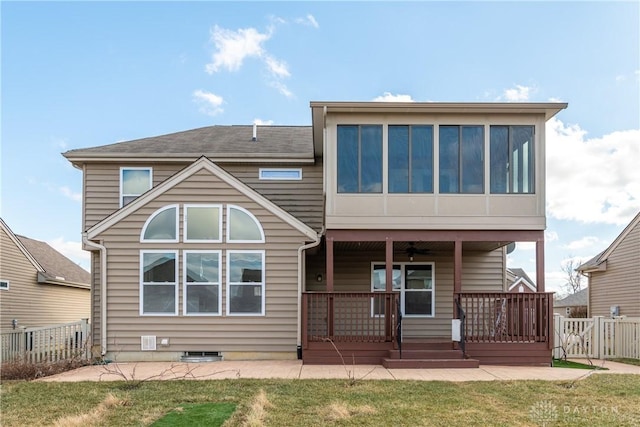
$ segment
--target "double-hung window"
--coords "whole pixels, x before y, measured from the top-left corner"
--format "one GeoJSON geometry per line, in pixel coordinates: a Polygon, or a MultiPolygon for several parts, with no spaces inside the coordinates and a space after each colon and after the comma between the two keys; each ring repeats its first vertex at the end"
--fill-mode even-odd
{"type": "Polygon", "coordinates": [[[382,125],[337,125],[337,189],[338,193],[382,193],[382,125]]]}
{"type": "MultiPolygon", "coordinates": [[[[434,267],[434,263],[398,263],[393,265],[393,290],[400,292],[400,299],[403,315],[410,317],[422,317],[434,315],[435,298],[434,290],[435,286],[434,267]]],[[[386,268],[384,263],[374,263],[372,266],[372,288],[373,292],[384,292],[386,289],[386,268]]],[[[374,299],[373,304],[373,315],[380,315],[384,313],[384,308],[382,299],[374,299]]]]}
{"type": "Polygon", "coordinates": [[[120,208],[126,205],[142,194],[149,190],[152,186],[152,168],[146,167],[120,167],[120,208]]]}
{"type": "Polygon", "coordinates": [[[227,250],[227,315],[264,315],[265,295],[265,283],[264,279],[265,273],[265,254],[264,250],[227,250]]]}
{"type": "Polygon", "coordinates": [[[178,285],[177,263],[178,255],[178,251],[160,250],[141,250],[140,255],[141,294],[140,315],[178,315],[178,285]]]}
{"type": "Polygon", "coordinates": [[[433,193],[433,127],[418,125],[388,125],[388,193],[433,193]]]}
{"type": "Polygon", "coordinates": [[[184,272],[183,281],[184,285],[183,306],[183,313],[186,315],[217,315],[221,314],[221,270],[220,266],[221,258],[221,251],[195,250],[183,251],[183,258],[184,272]]]}
{"type": "Polygon", "coordinates": [[[494,194],[534,194],[534,126],[490,126],[490,191],[494,194]]]}
{"type": "Polygon", "coordinates": [[[439,127],[439,193],[455,193],[480,194],[484,192],[484,127],[473,125],[454,126],[443,125],[439,127]]]}

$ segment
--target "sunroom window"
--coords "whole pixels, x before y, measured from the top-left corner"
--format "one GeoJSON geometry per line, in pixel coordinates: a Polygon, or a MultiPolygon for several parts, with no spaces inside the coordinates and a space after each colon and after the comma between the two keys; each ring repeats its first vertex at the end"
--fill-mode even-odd
{"type": "Polygon", "coordinates": [[[337,193],[382,193],[382,125],[338,125],[337,130],[337,155],[338,159],[337,182],[337,193]]]}
{"type": "Polygon", "coordinates": [[[264,267],[265,251],[237,250],[229,250],[227,253],[227,315],[264,315],[264,305],[265,285],[264,276],[265,272],[264,267]]]}
{"type": "Polygon", "coordinates": [[[388,130],[388,193],[433,193],[433,126],[427,126],[389,125],[388,130]]]}
{"type": "Polygon", "coordinates": [[[440,193],[456,193],[479,194],[484,192],[484,126],[439,126],[439,167],[440,171],[439,178],[440,182],[439,187],[440,193]]]}
{"type": "Polygon", "coordinates": [[[260,223],[251,212],[237,206],[227,205],[227,241],[233,243],[256,242],[265,242],[264,232],[260,223]]]}
{"type": "Polygon", "coordinates": [[[143,227],[141,234],[141,241],[170,242],[178,242],[178,205],[170,205],[159,209],[148,218],[143,227]]]}
{"type": "Polygon", "coordinates": [[[221,238],[222,218],[220,205],[184,205],[185,239],[186,242],[220,242],[221,238]]]}
{"type": "Polygon", "coordinates": [[[186,315],[219,315],[221,306],[221,291],[220,287],[221,277],[221,270],[220,265],[221,255],[221,251],[197,251],[184,251],[184,256],[183,260],[184,266],[184,284],[183,313],[186,315]]]}
{"type": "MultiPolygon", "coordinates": [[[[434,263],[399,263],[393,265],[393,290],[400,292],[400,299],[403,315],[409,317],[434,316],[434,263]]],[[[386,268],[384,263],[374,263],[372,266],[372,292],[384,292],[386,289],[386,268]]],[[[384,313],[384,308],[382,298],[373,300],[373,315],[380,315],[384,313]]]]}
{"type": "Polygon", "coordinates": [[[146,251],[141,251],[140,259],[141,279],[141,288],[140,315],[178,315],[178,310],[177,304],[178,296],[178,291],[177,284],[178,280],[177,269],[177,251],[163,251],[148,250],[146,251]]]}
{"type": "Polygon", "coordinates": [[[491,169],[490,182],[491,193],[498,194],[529,194],[534,193],[534,126],[490,126],[490,165],[491,169]]]}
{"type": "Polygon", "coordinates": [[[122,167],[120,170],[120,207],[123,207],[148,190],[152,187],[152,169],[147,167],[122,167]]]}

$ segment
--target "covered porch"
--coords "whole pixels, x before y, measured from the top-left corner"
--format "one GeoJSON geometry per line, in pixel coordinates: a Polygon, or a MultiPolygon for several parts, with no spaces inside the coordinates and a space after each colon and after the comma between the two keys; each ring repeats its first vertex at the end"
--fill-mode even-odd
{"type": "MultiPolygon", "coordinates": [[[[478,363],[514,365],[548,365],[551,360],[552,334],[552,293],[544,293],[544,235],[542,231],[523,231],[501,230],[488,231],[356,230],[328,230],[316,269],[322,265],[323,280],[306,287],[302,297],[302,357],[305,363],[341,363],[382,364],[388,367],[472,367],[478,363]],[[512,242],[536,242],[537,293],[506,293],[504,281],[504,246],[512,242]],[[430,272],[432,276],[421,279],[426,289],[421,294],[411,274],[423,275],[430,272]]],[[[308,280],[315,273],[307,273],[308,280]]]]}

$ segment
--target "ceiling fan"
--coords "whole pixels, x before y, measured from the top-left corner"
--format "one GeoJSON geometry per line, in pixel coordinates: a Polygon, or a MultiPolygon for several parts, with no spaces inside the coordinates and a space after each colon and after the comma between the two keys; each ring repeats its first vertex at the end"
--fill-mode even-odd
{"type": "Polygon", "coordinates": [[[412,262],[416,254],[427,254],[432,253],[427,249],[420,249],[416,247],[414,242],[408,242],[409,246],[405,249],[397,252],[407,253],[405,254],[409,257],[409,261],[412,262]]]}

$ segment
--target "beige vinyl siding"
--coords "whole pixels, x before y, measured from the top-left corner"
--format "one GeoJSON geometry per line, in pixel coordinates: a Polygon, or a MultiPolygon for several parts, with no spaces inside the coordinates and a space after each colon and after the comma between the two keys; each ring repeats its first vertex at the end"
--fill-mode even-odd
{"type": "MultiPolygon", "coordinates": [[[[260,167],[281,167],[276,164],[257,165],[227,164],[219,165],[244,183],[311,227],[317,230],[321,228],[323,219],[322,172],[322,163],[319,159],[315,165],[281,166],[303,168],[303,181],[280,181],[258,180],[258,172],[260,167]]],[[[151,164],[141,163],[135,164],[91,163],[86,165],[84,178],[85,186],[85,205],[84,226],[83,230],[86,230],[119,209],[120,186],[120,168],[128,166],[143,167],[152,167],[153,185],[157,185],[184,168],[188,164],[162,163],[155,163],[151,164]]]]}
{"type": "MultiPolygon", "coordinates": [[[[259,205],[207,171],[202,170],[159,196],[100,235],[108,251],[108,302],[107,339],[110,352],[140,352],[140,335],[153,335],[169,339],[170,346],[158,346],[158,351],[285,352],[295,353],[297,342],[297,249],[305,243],[306,237],[259,205]],[[168,243],[139,243],[140,232],[146,219],[160,207],[180,203],[180,236],[183,228],[183,204],[201,203],[238,205],[250,211],[261,223],[265,233],[266,243],[217,244],[195,243],[168,243]],[[141,249],[154,249],[179,250],[179,316],[140,316],[139,311],[140,296],[139,259],[141,249]],[[182,308],[183,288],[182,267],[184,250],[222,250],[222,316],[184,316],[182,308]],[[226,316],[226,257],[229,249],[265,250],[265,316],[226,316]]],[[[222,224],[226,226],[226,210],[222,224]]]]}
{"type": "Polygon", "coordinates": [[[1,245],[0,260],[0,278],[10,282],[9,290],[0,290],[0,329],[12,328],[12,319],[17,319],[19,326],[26,327],[42,326],[77,321],[83,318],[89,318],[90,312],[90,290],[57,285],[43,284],[37,283],[37,270],[10,238],[4,230],[0,230],[1,245]]]}
{"type": "MultiPolygon", "coordinates": [[[[453,253],[443,253],[435,256],[416,255],[413,263],[431,262],[435,263],[435,312],[433,317],[416,318],[404,317],[403,322],[403,334],[407,337],[449,337],[451,333],[451,320],[453,316],[453,253]]],[[[502,292],[505,270],[505,261],[502,248],[491,252],[463,252],[462,292],[502,292]]],[[[384,263],[385,251],[372,252],[358,251],[336,251],[334,255],[334,291],[339,292],[371,292],[371,262],[384,263]]],[[[327,288],[324,276],[324,254],[318,252],[317,256],[309,256],[306,268],[306,291],[323,291],[327,288]],[[323,282],[317,282],[316,277],[318,272],[323,273],[323,282]]],[[[406,257],[396,255],[395,262],[407,262],[406,257]]]]}
{"type": "Polygon", "coordinates": [[[589,316],[610,316],[610,306],[620,306],[620,315],[631,317],[640,317],[640,224],[637,224],[613,251],[606,261],[606,271],[592,273],[589,282],[589,316]]]}

